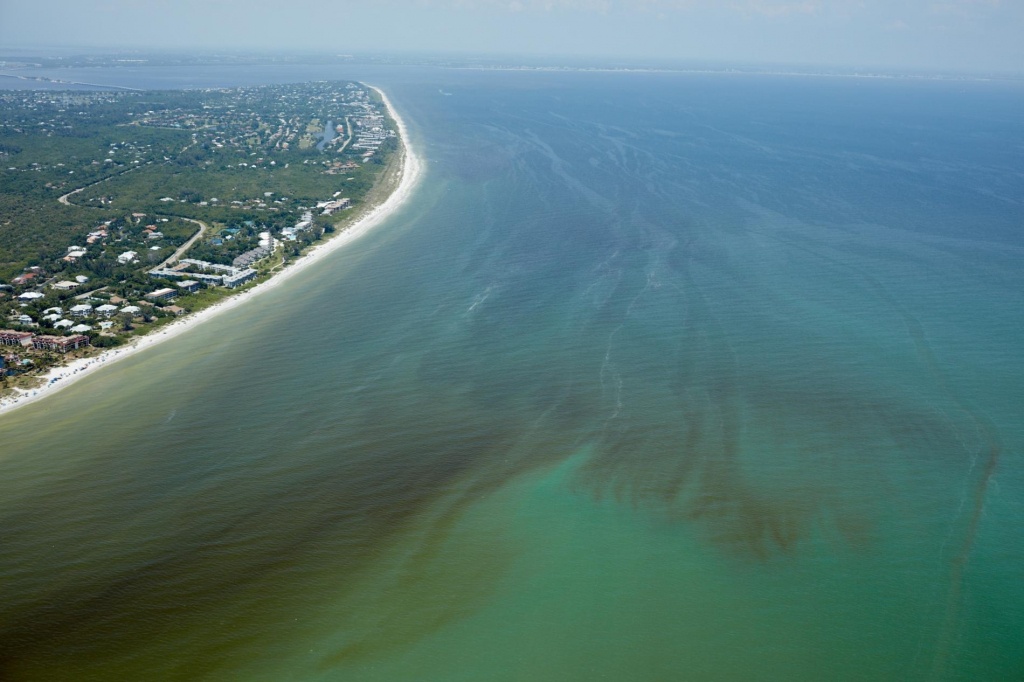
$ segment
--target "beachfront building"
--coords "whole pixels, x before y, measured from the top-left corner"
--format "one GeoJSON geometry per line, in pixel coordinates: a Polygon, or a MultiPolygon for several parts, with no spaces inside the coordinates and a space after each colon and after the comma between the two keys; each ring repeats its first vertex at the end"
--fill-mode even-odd
{"type": "Polygon", "coordinates": [[[321,215],[330,215],[335,211],[340,209],[349,208],[351,205],[351,199],[347,198],[341,198],[335,200],[319,202],[317,203],[317,207],[322,209],[321,215]]]}
{"type": "Polygon", "coordinates": [[[272,242],[265,244],[246,252],[240,255],[233,260],[233,266],[238,269],[246,268],[257,261],[272,255],[274,248],[272,242]]]}
{"type": "Polygon", "coordinates": [[[200,282],[196,280],[186,280],[176,284],[181,289],[187,292],[192,293],[199,290],[201,286],[200,282]]]}
{"type": "Polygon", "coordinates": [[[33,340],[33,345],[36,349],[43,350],[50,350],[63,353],[89,345],[89,337],[81,334],[70,336],[52,336],[44,335],[36,336],[33,340]]]}
{"type": "Polygon", "coordinates": [[[177,296],[177,292],[173,288],[166,287],[157,290],[145,295],[145,298],[155,301],[156,300],[172,300],[177,296]]]}
{"type": "Polygon", "coordinates": [[[133,316],[141,314],[141,307],[134,305],[129,305],[121,308],[120,312],[124,314],[128,314],[133,316]]]}
{"type": "Polygon", "coordinates": [[[256,270],[250,269],[246,269],[233,274],[224,276],[222,281],[224,286],[228,288],[235,288],[243,284],[256,278],[258,274],[256,270]]]}
{"type": "Polygon", "coordinates": [[[313,216],[312,211],[307,210],[302,215],[300,220],[291,228],[286,228],[282,232],[288,231],[292,234],[299,232],[305,231],[311,228],[313,224],[313,216]]]}
{"type": "Polygon", "coordinates": [[[211,270],[215,272],[223,272],[229,274],[233,274],[236,269],[232,266],[214,263],[193,259],[181,259],[180,263],[184,265],[190,265],[203,270],[211,270]]]}
{"type": "MultiPolygon", "coordinates": [[[[221,285],[222,275],[211,274],[199,272],[194,272],[180,269],[180,265],[174,269],[156,269],[149,271],[150,276],[161,278],[175,278],[186,277],[193,278],[186,281],[193,281],[198,280],[211,285],[221,285]]],[[[188,268],[187,264],[183,267],[188,268]]]]}
{"type": "Polygon", "coordinates": [[[34,334],[29,332],[25,332],[10,330],[0,330],[0,345],[28,347],[32,345],[34,334]]]}

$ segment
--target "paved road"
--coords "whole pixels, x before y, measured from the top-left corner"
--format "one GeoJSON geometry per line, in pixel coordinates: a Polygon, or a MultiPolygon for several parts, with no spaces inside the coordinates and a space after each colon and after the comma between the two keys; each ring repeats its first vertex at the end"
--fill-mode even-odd
{"type": "Polygon", "coordinates": [[[69,197],[97,184],[104,182],[110,179],[132,171],[140,167],[141,166],[133,166],[123,171],[99,180],[77,189],[71,191],[59,197],[58,200],[62,205],[72,205],[69,199],[69,197]]]}
{"type": "Polygon", "coordinates": [[[346,125],[347,138],[344,142],[341,147],[338,151],[339,154],[343,152],[352,141],[353,137],[352,132],[352,127],[350,122],[349,117],[346,116],[344,120],[346,125]]]}
{"type": "Polygon", "coordinates": [[[69,198],[72,195],[80,192],[96,183],[91,184],[86,186],[72,191],[66,194],[59,197],[58,201],[62,204],[67,205],[71,205],[69,198]]]}
{"type": "Polygon", "coordinates": [[[192,246],[194,242],[202,236],[208,228],[207,224],[201,221],[182,217],[181,219],[199,226],[199,230],[170,256],[156,267],[160,269],[168,267],[177,260],[192,246]]]}
{"type": "MultiPolygon", "coordinates": [[[[181,217],[181,219],[195,224],[199,226],[199,230],[170,256],[157,267],[163,269],[178,260],[193,244],[198,239],[203,235],[208,228],[208,225],[202,221],[181,217]]],[[[107,177],[67,193],[59,197],[58,200],[61,204],[70,205],[69,197],[80,192],[92,186],[106,181],[112,178],[134,170],[140,166],[135,166],[115,175],[107,177]]]]}

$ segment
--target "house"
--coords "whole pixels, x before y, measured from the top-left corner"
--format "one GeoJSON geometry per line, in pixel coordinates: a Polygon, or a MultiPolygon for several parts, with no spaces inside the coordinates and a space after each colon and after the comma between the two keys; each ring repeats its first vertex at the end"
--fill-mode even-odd
{"type": "Polygon", "coordinates": [[[24,274],[18,274],[14,279],[10,281],[11,284],[20,286],[21,285],[28,284],[35,278],[36,274],[35,272],[27,272],[24,274]]]}
{"type": "Polygon", "coordinates": [[[120,264],[128,264],[137,261],[137,252],[129,250],[119,255],[117,259],[120,264]]]}
{"type": "Polygon", "coordinates": [[[0,345],[16,346],[18,345],[28,347],[32,345],[33,334],[29,332],[16,331],[10,330],[0,330],[0,345]]]}
{"type": "Polygon", "coordinates": [[[187,312],[185,309],[175,305],[168,305],[170,306],[165,306],[161,309],[172,314],[176,316],[180,316],[186,314],[187,312]]]}
{"type": "Polygon", "coordinates": [[[75,349],[89,345],[89,337],[83,335],[63,336],[54,336],[42,335],[36,336],[33,340],[33,345],[36,349],[47,350],[52,350],[64,353],[75,349]]]}
{"type": "Polygon", "coordinates": [[[70,331],[77,333],[87,332],[92,330],[92,327],[90,325],[82,324],[78,324],[71,328],[70,331]]]}
{"type": "Polygon", "coordinates": [[[54,323],[54,328],[59,330],[63,329],[67,329],[73,326],[74,323],[71,321],[66,319],[62,319],[54,323]]]}
{"type": "Polygon", "coordinates": [[[117,306],[110,304],[105,304],[100,306],[95,309],[96,313],[104,317],[108,318],[115,314],[118,310],[117,306]]]}
{"type": "Polygon", "coordinates": [[[26,292],[17,296],[18,300],[26,301],[30,301],[37,300],[44,297],[45,294],[38,292],[26,292]]]}
{"type": "Polygon", "coordinates": [[[43,314],[49,314],[54,313],[59,314],[63,314],[63,312],[62,308],[58,307],[52,307],[43,311],[43,314]]]}
{"type": "Polygon", "coordinates": [[[78,284],[80,283],[65,280],[58,282],[51,285],[52,288],[64,291],[68,291],[73,289],[80,285],[78,284]]]}
{"type": "Polygon", "coordinates": [[[141,309],[139,306],[131,305],[122,307],[120,311],[123,314],[127,314],[135,316],[141,313],[141,309]]]}
{"type": "Polygon", "coordinates": [[[93,307],[89,304],[79,304],[70,308],[70,314],[74,317],[82,318],[91,316],[93,312],[93,307]]]}

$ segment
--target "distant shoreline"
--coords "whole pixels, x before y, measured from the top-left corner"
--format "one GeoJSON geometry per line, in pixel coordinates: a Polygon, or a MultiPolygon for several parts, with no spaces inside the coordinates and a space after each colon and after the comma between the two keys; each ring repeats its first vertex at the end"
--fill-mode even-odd
{"type": "Polygon", "coordinates": [[[423,171],[422,162],[411,146],[406,125],[382,90],[369,84],[366,85],[379,94],[389,114],[398,127],[400,143],[399,184],[387,198],[342,232],[316,245],[307,253],[277,274],[249,289],[143,336],[126,345],[104,351],[98,355],[77,359],[65,365],[54,368],[41,377],[43,385],[29,390],[19,389],[17,394],[0,399],[0,415],[52,395],[95,371],[177,336],[200,324],[242,304],[256,296],[273,288],[337,250],[361,237],[388,218],[408,200],[423,171]]]}
{"type": "Polygon", "coordinates": [[[0,73],[0,78],[9,78],[18,80],[42,82],[59,86],[67,86],[69,85],[82,86],[104,90],[126,91],[133,92],[143,92],[142,89],[116,85],[110,85],[58,79],[42,76],[30,76],[6,73],[0,73]]]}

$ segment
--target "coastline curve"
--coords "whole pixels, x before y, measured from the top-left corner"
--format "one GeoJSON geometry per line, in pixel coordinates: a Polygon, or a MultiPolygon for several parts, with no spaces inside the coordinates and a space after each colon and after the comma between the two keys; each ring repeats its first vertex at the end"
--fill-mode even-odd
{"type": "Polygon", "coordinates": [[[355,241],[385,221],[406,203],[422,176],[423,166],[410,141],[407,126],[382,88],[363,83],[379,95],[388,113],[398,128],[401,147],[399,162],[399,182],[394,191],[341,233],[317,245],[287,268],[251,288],[139,338],[127,345],[104,351],[97,355],[78,359],[59,367],[55,367],[41,377],[43,385],[32,389],[19,391],[16,395],[0,399],[0,415],[52,395],[100,369],[178,336],[200,324],[240,305],[273,288],[339,249],[355,241]]]}

